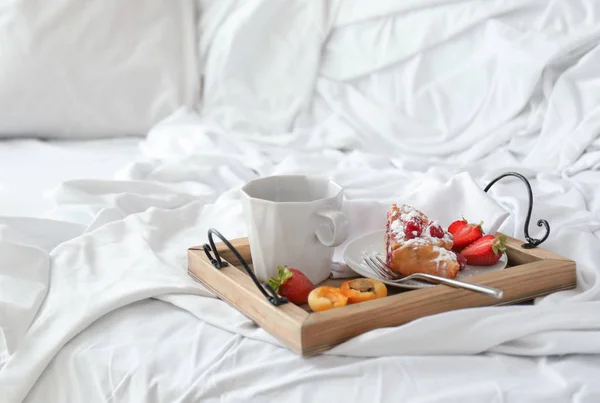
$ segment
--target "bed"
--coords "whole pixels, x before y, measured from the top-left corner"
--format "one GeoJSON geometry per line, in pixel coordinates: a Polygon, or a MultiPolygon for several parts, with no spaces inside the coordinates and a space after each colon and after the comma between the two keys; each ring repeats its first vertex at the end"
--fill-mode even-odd
{"type": "MultiPolygon", "coordinates": [[[[153,46],[120,47],[101,61],[137,48],[133,62],[119,65],[129,75],[113,84],[116,88],[139,78],[131,93],[147,79],[162,86],[117,106],[138,105],[116,114],[112,100],[97,103],[98,97],[82,98],[80,110],[96,111],[98,120],[74,113],[65,132],[55,114],[40,115],[37,124],[15,120],[0,127],[7,137],[0,145],[0,402],[46,402],[335,401],[594,402],[600,400],[600,265],[600,138],[598,132],[599,9],[595,1],[473,1],[383,2],[229,1],[183,1],[174,8],[156,0],[141,22],[153,17],[157,31],[141,23],[139,37],[151,37],[153,46]],[[578,288],[541,298],[529,305],[470,309],[429,316],[402,326],[368,332],[315,357],[302,358],[187,276],[186,249],[206,241],[207,228],[217,228],[230,239],[246,235],[238,190],[251,179],[274,174],[294,173],[327,175],[342,184],[347,201],[366,205],[402,199],[408,192],[426,191],[465,174],[481,187],[505,171],[518,171],[531,181],[535,198],[533,220],[548,219],[553,231],[543,247],[577,261],[578,288]],[[164,66],[155,49],[158,45],[173,53],[164,66]],[[146,51],[150,62],[142,75],[135,67],[146,51]],[[9,139],[19,127],[29,138],[9,139]]],[[[522,182],[507,180],[495,185],[489,194],[511,213],[499,230],[522,240],[528,200],[522,182]]],[[[85,16],[117,10],[91,2],[85,16]]],[[[0,100],[15,95],[0,85],[0,100]]],[[[96,81],[75,82],[71,88],[82,88],[96,81]]],[[[65,16],[76,11],[58,7],[65,16]]],[[[531,224],[533,237],[541,230],[531,224]]]]}
{"type": "Polygon", "coordinates": [[[81,179],[114,179],[119,172],[138,157],[141,137],[121,138],[82,140],[67,140],[11,139],[0,142],[0,214],[7,216],[49,217],[55,206],[48,197],[63,182],[81,179]]]}

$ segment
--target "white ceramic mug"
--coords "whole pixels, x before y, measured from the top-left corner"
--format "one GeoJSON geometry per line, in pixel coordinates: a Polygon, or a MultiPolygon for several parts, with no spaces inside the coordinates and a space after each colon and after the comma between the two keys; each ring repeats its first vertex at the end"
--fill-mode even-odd
{"type": "Polygon", "coordinates": [[[284,265],[302,271],[315,285],[329,277],[334,248],[344,242],[348,234],[348,219],[341,211],[343,195],[341,186],[326,178],[300,175],[284,175],[267,177],[251,181],[242,188],[242,201],[255,274],[259,280],[265,281],[270,277],[277,277],[277,265],[284,265]]]}

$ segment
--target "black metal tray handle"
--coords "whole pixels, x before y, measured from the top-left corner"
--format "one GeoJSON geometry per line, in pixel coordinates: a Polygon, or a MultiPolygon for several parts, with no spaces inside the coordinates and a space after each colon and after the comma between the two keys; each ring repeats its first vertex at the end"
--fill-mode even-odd
{"type": "Polygon", "coordinates": [[[279,296],[267,282],[263,283],[262,285],[241,255],[237,250],[220,232],[212,228],[208,230],[209,244],[204,244],[203,249],[210,262],[215,268],[220,269],[227,266],[227,262],[222,260],[214,244],[213,235],[215,235],[220,238],[223,242],[232,252],[240,262],[257,287],[269,302],[276,306],[283,304],[288,302],[287,298],[279,296]]]}
{"type": "Polygon", "coordinates": [[[522,245],[523,248],[529,249],[537,247],[547,239],[550,233],[550,226],[547,220],[541,219],[537,221],[537,226],[540,227],[544,226],[546,230],[546,233],[542,239],[536,239],[529,236],[529,226],[532,213],[533,203],[533,194],[531,186],[528,180],[521,174],[514,172],[507,172],[494,179],[485,187],[484,192],[487,192],[497,182],[507,176],[513,176],[519,178],[525,183],[528,192],[529,202],[528,210],[524,225],[524,233],[526,241],[528,242],[522,245]]]}
{"type": "MultiPolygon", "coordinates": [[[[269,284],[260,282],[241,255],[236,249],[220,232],[212,228],[208,230],[208,243],[203,244],[203,250],[213,266],[218,269],[228,266],[227,262],[222,260],[215,246],[213,235],[219,237],[223,242],[227,246],[240,262],[259,290],[271,304],[278,306],[288,302],[287,298],[279,296],[269,284]]],[[[528,230],[532,212],[533,204],[533,194],[531,186],[528,180],[521,174],[514,172],[507,172],[494,179],[485,187],[484,192],[487,192],[497,182],[505,177],[512,176],[519,178],[524,182],[527,188],[529,199],[529,203],[528,210],[524,226],[524,232],[527,242],[521,246],[527,249],[535,248],[545,241],[548,237],[550,233],[550,227],[548,221],[541,219],[537,221],[538,227],[545,227],[546,233],[542,239],[537,239],[530,237],[528,230]]]]}

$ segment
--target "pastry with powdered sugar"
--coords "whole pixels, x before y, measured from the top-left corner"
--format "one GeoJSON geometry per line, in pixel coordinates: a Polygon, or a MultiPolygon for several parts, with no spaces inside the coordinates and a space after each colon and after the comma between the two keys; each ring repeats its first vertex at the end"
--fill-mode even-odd
{"type": "Polygon", "coordinates": [[[453,236],[434,220],[430,220],[424,213],[411,206],[403,204],[401,205],[393,204],[387,214],[386,239],[386,262],[392,271],[402,276],[406,276],[416,273],[424,273],[436,275],[448,278],[455,278],[460,270],[464,266],[464,262],[452,251],[453,241],[453,236]]]}

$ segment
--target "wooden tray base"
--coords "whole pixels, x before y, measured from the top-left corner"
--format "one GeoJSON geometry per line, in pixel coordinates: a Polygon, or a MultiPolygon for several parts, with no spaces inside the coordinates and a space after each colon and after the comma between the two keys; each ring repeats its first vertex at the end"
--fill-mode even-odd
{"type": "MultiPolygon", "coordinates": [[[[505,295],[500,300],[470,291],[440,285],[414,290],[405,290],[388,286],[389,293],[387,297],[322,312],[312,312],[307,305],[298,306],[292,303],[274,306],[266,299],[243,269],[236,266],[239,262],[224,244],[219,243],[215,245],[219,254],[229,265],[217,270],[210,262],[201,247],[193,247],[188,250],[188,268],[189,274],[220,298],[241,312],[298,354],[305,356],[317,354],[353,337],[374,329],[401,325],[422,317],[459,309],[487,306],[495,306],[521,303],[562,290],[573,289],[576,285],[576,267],[575,262],[540,248],[528,249],[522,248],[522,241],[507,236],[507,248],[508,266],[503,270],[472,277],[463,280],[502,289],[505,295]]],[[[251,263],[251,255],[247,237],[230,241],[247,263],[251,263]]],[[[346,279],[329,279],[319,285],[339,286],[346,279]]]]}

